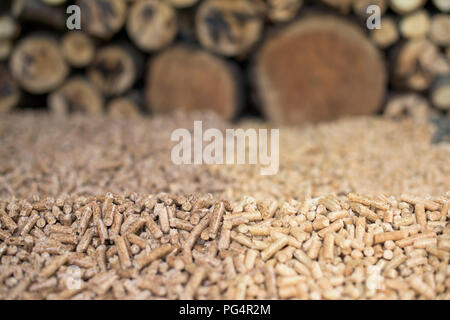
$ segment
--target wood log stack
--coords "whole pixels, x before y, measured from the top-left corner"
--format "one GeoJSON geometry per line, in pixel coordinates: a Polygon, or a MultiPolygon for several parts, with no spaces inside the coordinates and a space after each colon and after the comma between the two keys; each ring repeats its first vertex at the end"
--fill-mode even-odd
{"type": "Polygon", "coordinates": [[[0,112],[10,111],[16,107],[27,108],[30,100],[42,101],[53,112],[60,114],[75,112],[98,114],[107,112],[116,117],[133,117],[145,112],[161,113],[179,109],[187,111],[198,109],[212,110],[229,120],[256,109],[272,122],[293,124],[334,119],[344,116],[375,114],[386,110],[386,115],[397,119],[401,109],[416,116],[426,114],[423,110],[445,114],[450,108],[450,1],[444,0],[195,0],[3,0],[0,9],[0,112]],[[66,23],[68,18],[67,7],[77,4],[81,13],[81,30],[68,30],[66,23]],[[368,30],[367,22],[373,12],[372,4],[378,6],[381,17],[381,29],[368,30]]]}

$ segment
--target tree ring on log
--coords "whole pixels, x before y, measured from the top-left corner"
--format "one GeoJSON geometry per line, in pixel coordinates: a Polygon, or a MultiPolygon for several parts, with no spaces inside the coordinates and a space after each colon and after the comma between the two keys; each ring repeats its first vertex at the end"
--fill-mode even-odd
{"type": "Polygon", "coordinates": [[[250,2],[246,0],[210,0],[202,3],[196,15],[196,26],[197,36],[201,44],[206,48],[216,53],[226,56],[234,56],[247,53],[255,44],[260,38],[262,32],[263,24],[260,13],[256,7],[250,2]]]}
{"type": "Polygon", "coordinates": [[[267,40],[259,51],[254,68],[254,78],[258,95],[265,114],[270,120],[280,123],[295,124],[311,121],[331,120],[343,116],[362,115],[371,114],[379,110],[384,99],[386,87],[386,75],[385,64],[379,51],[371,44],[357,27],[339,18],[331,16],[312,16],[293,24],[267,40]]]}
{"type": "Polygon", "coordinates": [[[65,79],[69,70],[59,46],[57,42],[48,37],[42,36],[32,36],[22,40],[15,48],[12,54],[10,62],[11,71],[14,77],[25,90],[33,94],[44,94],[58,87],[65,79]]]}
{"type": "Polygon", "coordinates": [[[151,110],[156,113],[164,113],[176,110],[192,111],[197,110],[210,110],[215,112],[225,119],[229,120],[233,118],[237,111],[240,97],[238,77],[232,67],[221,59],[202,50],[194,48],[181,46],[168,49],[157,56],[150,65],[148,74],[146,95],[147,103],[151,110]]]}
{"type": "Polygon", "coordinates": [[[139,1],[134,4],[131,9],[127,21],[127,31],[130,37],[137,46],[142,50],[148,52],[158,50],[165,47],[171,43],[175,37],[178,30],[176,16],[174,9],[168,5],[166,3],[154,0],[147,0],[145,1],[139,1]]]}

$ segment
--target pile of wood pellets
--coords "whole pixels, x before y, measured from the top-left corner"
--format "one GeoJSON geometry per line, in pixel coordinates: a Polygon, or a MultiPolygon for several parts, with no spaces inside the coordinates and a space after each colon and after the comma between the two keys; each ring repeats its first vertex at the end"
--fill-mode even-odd
{"type": "MultiPolygon", "coordinates": [[[[76,116],[66,119],[57,119],[46,115],[31,113],[6,116],[0,120],[0,299],[446,299],[450,299],[450,227],[448,223],[450,215],[450,149],[447,143],[432,145],[433,126],[407,122],[394,122],[377,118],[356,118],[298,128],[280,128],[280,173],[271,177],[262,177],[255,166],[176,166],[170,163],[170,134],[174,128],[192,128],[192,119],[182,115],[118,121],[103,116],[99,119],[76,116]]],[[[223,128],[230,126],[212,116],[202,115],[208,127],[223,128]]],[[[263,123],[247,123],[241,125],[251,127],[267,125],[263,123]]]]}

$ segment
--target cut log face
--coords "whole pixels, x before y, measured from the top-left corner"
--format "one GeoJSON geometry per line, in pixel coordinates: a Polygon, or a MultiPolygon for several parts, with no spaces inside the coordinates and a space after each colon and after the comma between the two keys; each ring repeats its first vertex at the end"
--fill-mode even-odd
{"type": "Polygon", "coordinates": [[[392,45],[398,41],[399,37],[399,33],[395,22],[392,18],[384,17],[381,21],[381,28],[372,30],[371,35],[371,39],[378,47],[382,48],[386,48],[392,45]]]}
{"type": "Polygon", "coordinates": [[[48,37],[42,36],[31,36],[22,40],[14,49],[11,56],[10,63],[11,72],[22,88],[33,94],[41,94],[49,92],[59,86],[65,79],[69,71],[68,67],[61,52],[60,48],[57,42],[48,37]]]}
{"type": "Polygon", "coordinates": [[[82,32],[77,31],[73,31],[67,33],[62,40],[62,50],[65,57],[68,63],[73,66],[79,68],[85,67],[93,61],[95,54],[95,46],[93,42],[87,34],[82,32]]]}
{"type": "Polygon", "coordinates": [[[254,77],[258,96],[263,106],[263,111],[270,120],[280,123],[296,124],[311,121],[329,120],[344,116],[371,114],[378,110],[383,100],[386,88],[385,65],[378,51],[364,36],[358,28],[337,17],[323,16],[315,16],[301,20],[266,41],[260,51],[255,64],[254,77]]]}
{"type": "Polygon", "coordinates": [[[303,4],[304,0],[267,0],[267,15],[271,21],[276,22],[284,22],[292,20],[297,14],[301,8],[303,4]]]}
{"type": "Polygon", "coordinates": [[[162,113],[178,110],[190,111],[197,110],[213,110],[225,119],[231,119],[235,116],[239,96],[235,76],[229,66],[219,58],[199,49],[183,47],[176,47],[167,50],[156,57],[150,64],[146,94],[147,104],[153,112],[162,113]]]}
{"type": "Polygon", "coordinates": [[[2,15],[4,16],[0,16],[0,39],[11,39],[17,36],[19,32],[20,27],[18,25],[14,20],[14,19],[7,15],[2,15]]]}
{"type": "Polygon", "coordinates": [[[435,7],[441,11],[446,13],[450,12],[450,1],[446,0],[432,0],[433,3],[435,7]]]}
{"type": "Polygon", "coordinates": [[[49,96],[48,103],[51,110],[54,114],[61,115],[65,115],[71,113],[85,113],[95,115],[101,114],[103,111],[103,98],[101,94],[92,83],[83,78],[72,78],[66,82],[63,86],[49,96]]]}
{"type": "Polygon", "coordinates": [[[92,64],[88,70],[88,78],[107,96],[119,95],[130,89],[136,80],[137,72],[136,66],[132,55],[123,47],[116,45],[112,45],[99,50],[92,64]]]}
{"type": "Polygon", "coordinates": [[[430,17],[427,11],[423,10],[418,11],[413,13],[405,16],[401,19],[400,24],[400,31],[403,36],[408,39],[425,38],[428,34],[430,30],[431,20],[430,22],[430,17]]]}
{"type": "Polygon", "coordinates": [[[128,97],[119,97],[114,99],[109,102],[107,108],[108,114],[114,118],[119,119],[123,119],[139,117],[140,113],[139,108],[133,100],[128,97]]]}
{"type": "Polygon", "coordinates": [[[425,98],[417,94],[409,93],[411,94],[403,94],[394,96],[389,99],[384,112],[384,117],[397,121],[407,118],[411,119],[415,122],[424,123],[428,122],[429,117],[431,114],[431,108],[429,104],[425,98]]]}
{"type": "Polygon", "coordinates": [[[0,39],[0,61],[4,61],[8,59],[12,50],[12,41],[8,39],[0,39]]]}
{"type": "Polygon", "coordinates": [[[17,104],[19,100],[20,96],[20,92],[18,86],[13,78],[10,73],[6,66],[2,65],[0,67],[0,113],[5,113],[9,111],[14,108],[17,104]]]}
{"type": "Polygon", "coordinates": [[[450,75],[446,75],[438,78],[434,82],[430,91],[430,95],[432,103],[436,108],[443,110],[450,110],[450,75]]]}
{"type": "Polygon", "coordinates": [[[431,24],[430,39],[436,44],[442,46],[446,46],[450,45],[450,15],[446,14],[439,14],[433,16],[431,24]]]}
{"type": "Polygon", "coordinates": [[[125,22],[127,11],[126,1],[120,0],[77,0],[77,4],[80,6],[81,12],[81,22],[84,29],[92,35],[102,39],[108,40],[122,28],[125,22]]]}
{"type": "Polygon", "coordinates": [[[174,9],[165,3],[156,0],[137,1],[132,7],[127,20],[127,30],[130,37],[137,46],[142,50],[148,52],[158,50],[170,44],[175,37],[178,29],[176,15],[174,9]]]}
{"type": "Polygon", "coordinates": [[[234,56],[247,53],[259,39],[261,35],[263,26],[261,16],[257,9],[250,1],[244,0],[209,0],[202,3],[197,13],[196,20],[196,26],[197,36],[201,44],[206,48],[216,53],[227,56],[234,56]]]}
{"type": "Polygon", "coordinates": [[[390,6],[393,11],[401,15],[410,13],[424,6],[426,2],[426,0],[390,0],[390,6]]]}
{"type": "Polygon", "coordinates": [[[406,42],[397,48],[397,52],[392,62],[394,68],[392,74],[393,80],[393,84],[399,88],[416,90],[420,91],[428,89],[435,78],[439,75],[446,74],[450,69],[449,65],[444,56],[440,53],[438,49],[431,41],[424,39],[419,39],[406,42]]]}

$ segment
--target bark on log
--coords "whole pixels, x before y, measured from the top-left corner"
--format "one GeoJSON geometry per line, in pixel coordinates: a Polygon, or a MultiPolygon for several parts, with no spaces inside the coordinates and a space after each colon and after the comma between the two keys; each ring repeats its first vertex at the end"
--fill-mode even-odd
{"type": "Polygon", "coordinates": [[[226,56],[234,56],[246,54],[256,43],[260,38],[263,27],[262,18],[257,8],[249,0],[207,0],[201,4],[196,17],[196,26],[197,36],[201,44],[206,48],[216,53],[226,56]]]}
{"type": "Polygon", "coordinates": [[[105,40],[109,39],[117,33],[123,26],[125,22],[127,13],[127,6],[125,1],[121,0],[77,0],[77,4],[80,6],[81,12],[81,17],[82,29],[94,36],[105,40]]]}
{"type": "Polygon", "coordinates": [[[29,21],[45,25],[58,30],[63,30],[66,26],[66,18],[64,10],[60,7],[54,7],[47,4],[39,0],[14,0],[12,6],[12,12],[13,16],[17,19],[29,21]]]}
{"type": "Polygon", "coordinates": [[[228,120],[234,117],[239,106],[240,92],[238,77],[232,67],[223,60],[200,49],[184,47],[171,48],[160,54],[151,62],[147,79],[147,87],[146,94],[147,104],[151,111],[158,113],[169,112],[176,109],[188,111],[197,110],[211,110],[228,120]]]}
{"type": "Polygon", "coordinates": [[[93,115],[97,115],[102,113],[104,103],[102,95],[92,83],[85,79],[80,77],[76,77],[68,80],[63,86],[48,96],[48,104],[52,112],[57,115],[66,115],[70,113],[85,113],[93,115]]]}
{"type": "Polygon", "coordinates": [[[450,16],[447,14],[439,14],[433,16],[431,23],[430,38],[436,45],[442,46],[446,46],[450,45],[450,16]]]}
{"type": "Polygon", "coordinates": [[[148,52],[159,50],[167,46],[172,42],[176,35],[178,27],[175,11],[171,6],[163,2],[156,0],[147,0],[143,1],[138,1],[132,5],[127,22],[127,31],[129,36],[136,45],[143,51],[148,52]]]}
{"type": "Polygon", "coordinates": [[[390,17],[384,17],[381,21],[381,28],[372,30],[370,37],[372,41],[379,47],[383,49],[388,48],[399,40],[399,34],[396,23],[394,19],[390,17]]]}
{"type": "Polygon", "coordinates": [[[87,72],[89,79],[107,96],[114,96],[122,94],[132,87],[142,67],[142,59],[139,53],[132,48],[124,45],[110,45],[99,50],[96,55],[93,62],[87,72]]]}
{"type": "Polygon", "coordinates": [[[87,34],[83,32],[77,31],[73,31],[66,33],[62,39],[62,50],[63,54],[67,61],[70,65],[77,68],[81,68],[85,67],[90,64],[93,60],[95,55],[95,45],[91,38],[87,34]]]}
{"type": "Polygon", "coordinates": [[[31,93],[36,94],[41,94],[46,93],[58,87],[65,79],[69,71],[68,67],[61,52],[60,47],[56,41],[49,37],[45,36],[31,36],[22,39],[12,52],[10,62],[10,66],[12,74],[19,83],[22,88],[31,93]]]}
{"type": "Polygon", "coordinates": [[[269,119],[279,123],[299,124],[304,122],[335,119],[341,116],[371,114],[378,110],[383,100],[386,87],[385,63],[378,51],[365,37],[357,27],[337,17],[315,15],[303,19],[270,38],[264,43],[258,54],[254,70],[254,80],[257,92],[265,114],[269,119]]]}
{"type": "Polygon", "coordinates": [[[438,77],[433,84],[430,90],[430,96],[432,104],[437,108],[443,110],[450,110],[450,75],[445,75],[447,76],[438,77]]]}
{"type": "Polygon", "coordinates": [[[15,107],[19,101],[20,97],[20,91],[18,86],[16,82],[13,78],[8,69],[5,65],[0,65],[0,113],[5,113],[9,111],[15,107]]]}

